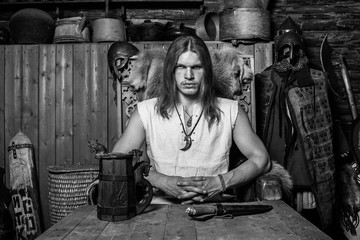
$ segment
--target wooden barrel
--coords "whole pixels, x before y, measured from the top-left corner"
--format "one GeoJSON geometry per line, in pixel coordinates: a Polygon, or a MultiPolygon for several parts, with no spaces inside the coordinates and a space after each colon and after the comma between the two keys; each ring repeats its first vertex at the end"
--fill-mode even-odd
{"type": "Polygon", "coordinates": [[[112,18],[102,18],[100,19],[94,20],[92,27],[93,28],[93,32],[92,41],[95,42],[106,42],[121,41],[125,41],[126,39],[126,34],[125,25],[121,20],[112,18]]]}
{"type": "Polygon", "coordinates": [[[227,9],[223,10],[220,14],[219,20],[220,30],[220,41],[243,40],[243,42],[255,42],[261,40],[266,41],[270,41],[271,34],[270,21],[270,12],[264,9],[256,8],[235,8],[231,9],[227,9]]]}
{"type": "Polygon", "coordinates": [[[96,156],[99,160],[99,180],[98,191],[97,212],[97,216],[100,220],[111,221],[119,221],[129,219],[136,215],[136,192],[134,172],[132,166],[133,156],[132,154],[110,153],[104,155],[96,156]]]}
{"type": "Polygon", "coordinates": [[[59,19],[56,21],[56,25],[54,37],[53,42],[56,43],[80,42],[90,42],[90,34],[89,27],[86,26],[86,21],[85,17],[70,17],[72,18],[67,18],[59,19]]]}

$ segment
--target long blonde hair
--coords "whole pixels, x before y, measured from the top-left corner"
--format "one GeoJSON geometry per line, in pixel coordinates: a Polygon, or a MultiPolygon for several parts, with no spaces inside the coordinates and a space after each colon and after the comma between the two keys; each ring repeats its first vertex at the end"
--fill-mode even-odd
{"type": "Polygon", "coordinates": [[[176,83],[174,74],[178,59],[181,54],[188,51],[195,52],[198,56],[204,70],[204,80],[201,85],[200,92],[200,101],[203,107],[203,113],[210,126],[215,122],[220,121],[221,111],[218,106],[213,79],[213,70],[210,53],[204,41],[199,37],[191,35],[182,35],[173,41],[168,50],[164,63],[163,76],[160,87],[161,89],[157,104],[157,111],[163,118],[169,118],[169,112],[174,110],[177,93],[176,83]]]}

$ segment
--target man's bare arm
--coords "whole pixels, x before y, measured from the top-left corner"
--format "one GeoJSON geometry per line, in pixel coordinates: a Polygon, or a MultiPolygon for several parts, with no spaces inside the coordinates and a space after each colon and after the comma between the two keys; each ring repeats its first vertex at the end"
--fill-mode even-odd
{"type": "Polygon", "coordinates": [[[138,111],[136,107],[129,120],[129,122],[125,130],[115,145],[112,152],[116,152],[127,153],[134,149],[140,149],[145,140],[145,130],[138,111]]]}
{"type": "MultiPolygon", "coordinates": [[[[247,159],[245,162],[236,168],[226,173],[222,174],[224,180],[225,188],[243,185],[250,182],[265,172],[269,171],[271,165],[268,153],[265,147],[253,130],[247,116],[240,106],[239,107],[238,114],[233,132],[233,137],[236,144],[240,151],[244,154],[247,159]]],[[[198,195],[187,201],[185,203],[197,202],[206,200],[216,196],[224,190],[224,186],[221,182],[220,177],[216,176],[205,176],[204,180],[201,186],[207,190],[207,194],[198,195]]],[[[190,194],[185,194],[181,196],[187,196],[190,194]]]]}
{"type": "Polygon", "coordinates": [[[266,149],[263,143],[253,130],[251,126],[248,118],[246,114],[243,110],[239,104],[238,114],[235,126],[233,130],[233,137],[236,144],[239,149],[244,155],[247,159],[243,164],[223,175],[225,182],[226,187],[230,187],[239,185],[243,185],[251,181],[270,170],[271,165],[270,158],[266,149]]]}

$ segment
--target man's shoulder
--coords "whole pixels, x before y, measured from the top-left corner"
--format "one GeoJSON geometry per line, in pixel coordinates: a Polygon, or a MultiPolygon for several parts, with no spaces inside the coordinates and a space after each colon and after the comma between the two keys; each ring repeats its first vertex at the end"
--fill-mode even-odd
{"type": "Polygon", "coordinates": [[[223,104],[228,105],[234,104],[238,104],[238,101],[233,99],[224,98],[218,97],[218,100],[221,105],[223,104]]]}
{"type": "Polygon", "coordinates": [[[157,102],[157,98],[150,98],[137,103],[137,108],[139,112],[144,113],[148,113],[154,110],[157,102]]]}
{"type": "Polygon", "coordinates": [[[138,103],[138,105],[152,105],[156,104],[158,98],[148,98],[150,99],[146,99],[138,103]]]}

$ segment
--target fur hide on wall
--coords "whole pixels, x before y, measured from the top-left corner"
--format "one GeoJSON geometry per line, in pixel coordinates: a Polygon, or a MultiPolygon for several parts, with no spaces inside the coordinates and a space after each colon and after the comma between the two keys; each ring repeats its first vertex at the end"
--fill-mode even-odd
{"type": "Polygon", "coordinates": [[[227,46],[220,49],[211,49],[210,51],[212,59],[213,67],[213,71],[217,95],[222,97],[229,98],[233,98],[234,95],[242,95],[242,83],[246,81],[252,81],[253,73],[249,66],[245,64],[244,60],[241,53],[230,46],[227,46]]]}
{"type": "MultiPolygon", "coordinates": [[[[247,81],[252,80],[253,74],[249,66],[246,65],[242,57],[241,53],[230,47],[226,47],[219,49],[210,49],[213,66],[213,73],[216,89],[217,96],[228,98],[233,98],[234,95],[241,95],[241,85],[242,81],[247,81]]],[[[142,95],[140,100],[156,97],[158,95],[159,87],[163,74],[163,66],[166,53],[164,49],[146,49],[141,52],[138,57],[133,66],[132,72],[127,81],[133,87],[135,91],[142,95]]]]}
{"type": "MultiPolygon", "coordinates": [[[[213,66],[213,75],[215,83],[215,89],[217,96],[226,98],[233,99],[235,95],[242,95],[242,82],[247,81],[252,81],[253,77],[253,73],[250,67],[246,65],[241,53],[232,47],[228,46],[229,47],[217,48],[209,48],[211,55],[213,66]]],[[[127,81],[134,89],[138,93],[139,101],[158,96],[160,88],[159,88],[163,74],[163,66],[166,53],[165,49],[146,49],[139,53],[138,59],[134,62],[132,71],[127,81]]],[[[288,172],[279,164],[273,161],[272,168],[266,175],[271,176],[273,175],[279,177],[283,193],[287,196],[290,195],[293,185],[292,180],[288,172]]]]}
{"type": "Polygon", "coordinates": [[[128,82],[134,89],[139,95],[139,101],[150,98],[158,96],[159,87],[163,74],[163,70],[164,60],[166,55],[166,51],[162,49],[147,49],[140,52],[138,59],[134,63],[133,67],[132,72],[128,79],[128,82]]]}

